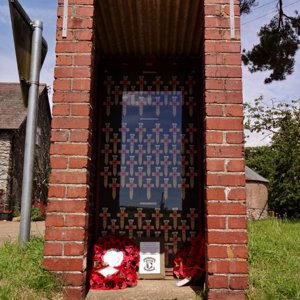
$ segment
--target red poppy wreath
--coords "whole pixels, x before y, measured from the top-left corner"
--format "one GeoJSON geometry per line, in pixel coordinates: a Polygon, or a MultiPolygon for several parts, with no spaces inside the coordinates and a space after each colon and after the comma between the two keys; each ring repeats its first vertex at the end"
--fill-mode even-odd
{"type": "Polygon", "coordinates": [[[91,272],[90,281],[90,288],[93,289],[100,290],[123,289],[127,287],[132,287],[137,285],[137,272],[139,261],[139,250],[137,244],[134,239],[130,239],[123,235],[116,235],[110,234],[100,238],[98,243],[94,247],[94,266],[91,272]]]}
{"type": "Polygon", "coordinates": [[[197,285],[201,283],[202,278],[205,271],[205,241],[204,236],[200,233],[194,238],[193,238],[190,245],[179,250],[176,254],[174,261],[173,273],[176,278],[181,279],[187,278],[190,285],[197,285]]]}

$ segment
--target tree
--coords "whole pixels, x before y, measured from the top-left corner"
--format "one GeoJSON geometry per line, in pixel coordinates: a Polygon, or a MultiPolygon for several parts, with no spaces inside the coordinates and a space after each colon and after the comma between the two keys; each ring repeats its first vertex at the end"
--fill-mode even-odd
{"type": "Polygon", "coordinates": [[[264,103],[262,97],[255,100],[254,105],[246,104],[246,128],[253,132],[260,132],[271,135],[271,144],[269,153],[271,157],[268,159],[273,166],[269,166],[272,170],[265,168],[269,174],[267,177],[270,181],[270,207],[281,216],[287,215],[289,217],[300,217],[300,100],[291,102],[292,104],[281,103],[268,105],[264,103]]]}
{"type": "Polygon", "coordinates": [[[245,153],[246,165],[257,172],[258,173],[262,176],[266,178],[271,182],[273,174],[274,166],[273,160],[274,156],[273,149],[269,146],[260,146],[258,147],[246,147],[245,149],[245,153]]]}
{"type": "MultiPolygon", "coordinates": [[[[277,1],[277,14],[272,18],[270,22],[262,27],[258,34],[260,42],[249,51],[243,50],[242,59],[244,64],[249,66],[249,72],[266,71],[271,71],[270,76],[265,79],[265,83],[270,83],[275,80],[275,81],[284,80],[286,76],[292,74],[294,70],[295,56],[300,44],[300,16],[296,10],[294,16],[289,16],[285,13],[283,0],[274,0],[275,4],[277,1]]],[[[241,0],[240,3],[241,14],[249,14],[254,6],[258,6],[259,2],[256,0],[241,0]]]]}
{"type": "Polygon", "coordinates": [[[257,5],[257,0],[241,0],[240,3],[240,10],[241,14],[248,14],[252,11],[251,10],[252,7],[257,5]]]}

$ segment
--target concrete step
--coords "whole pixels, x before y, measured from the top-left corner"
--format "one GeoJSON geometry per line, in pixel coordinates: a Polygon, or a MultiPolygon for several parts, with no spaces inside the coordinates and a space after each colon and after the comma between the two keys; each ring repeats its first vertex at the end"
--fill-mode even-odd
{"type": "Polygon", "coordinates": [[[128,288],[121,290],[111,290],[107,291],[95,290],[90,290],[86,298],[88,300],[201,300],[200,291],[200,287],[183,286],[185,287],[177,287],[175,283],[179,280],[139,280],[137,286],[133,288],[128,288]]]}

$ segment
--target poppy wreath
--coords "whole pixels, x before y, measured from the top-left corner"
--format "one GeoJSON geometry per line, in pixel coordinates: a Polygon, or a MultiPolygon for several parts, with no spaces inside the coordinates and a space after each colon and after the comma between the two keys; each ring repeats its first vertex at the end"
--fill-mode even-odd
{"type": "Polygon", "coordinates": [[[199,233],[196,237],[192,239],[190,245],[187,246],[181,249],[176,253],[173,264],[173,273],[175,277],[179,279],[183,279],[189,277],[192,279],[188,283],[192,285],[200,285],[205,271],[205,239],[203,234],[199,233]]]}
{"type": "Polygon", "coordinates": [[[133,287],[137,285],[137,272],[139,261],[139,250],[137,244],[134,239],[130,239],[126,236],[122,235],[109,234],[100,238],[97,244],[94,245],[94,253],[93,258],[94,266],[91,272],[90,281],[90,288],[98,290],[110,290],[123,289],[127,287],[133,287]],[[107,252],[112,250],[119,251],[123,252],[123,259],[120,265],[113,267],[118,270],[115,274],[105,277],[99,272],[108,266],[104,261],[104,256],[107,252]]]}

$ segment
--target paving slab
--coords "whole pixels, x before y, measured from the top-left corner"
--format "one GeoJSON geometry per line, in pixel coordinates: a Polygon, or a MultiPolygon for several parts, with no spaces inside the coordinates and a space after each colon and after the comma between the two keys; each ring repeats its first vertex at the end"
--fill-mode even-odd
{"type": "Polygon", "coordinates": [[[176,284],[177,280],[139,280],[137,286],[133,288],[128,288],[121,290],[112,290],[106,291],[90,290],[86,298],[88,300],[194,300],[198,300],[203,299],[199,296],[197,296],[197,292],[199,293],[200,289],[197,287],[183,286],[185,287],[177,287],[176,284]]]}
{"type": "MultiPolygon", "coordinates": [[[[19,222],[5,221],[0,221],[0,245],[7,241],[13,241],[13,242],[18,240],[20,223],[19,222]]],[[[45,223],[44,221],[40,221],[38,222],[31,222],[31,236],[44,236],[45,230],[45,223]]]]}

